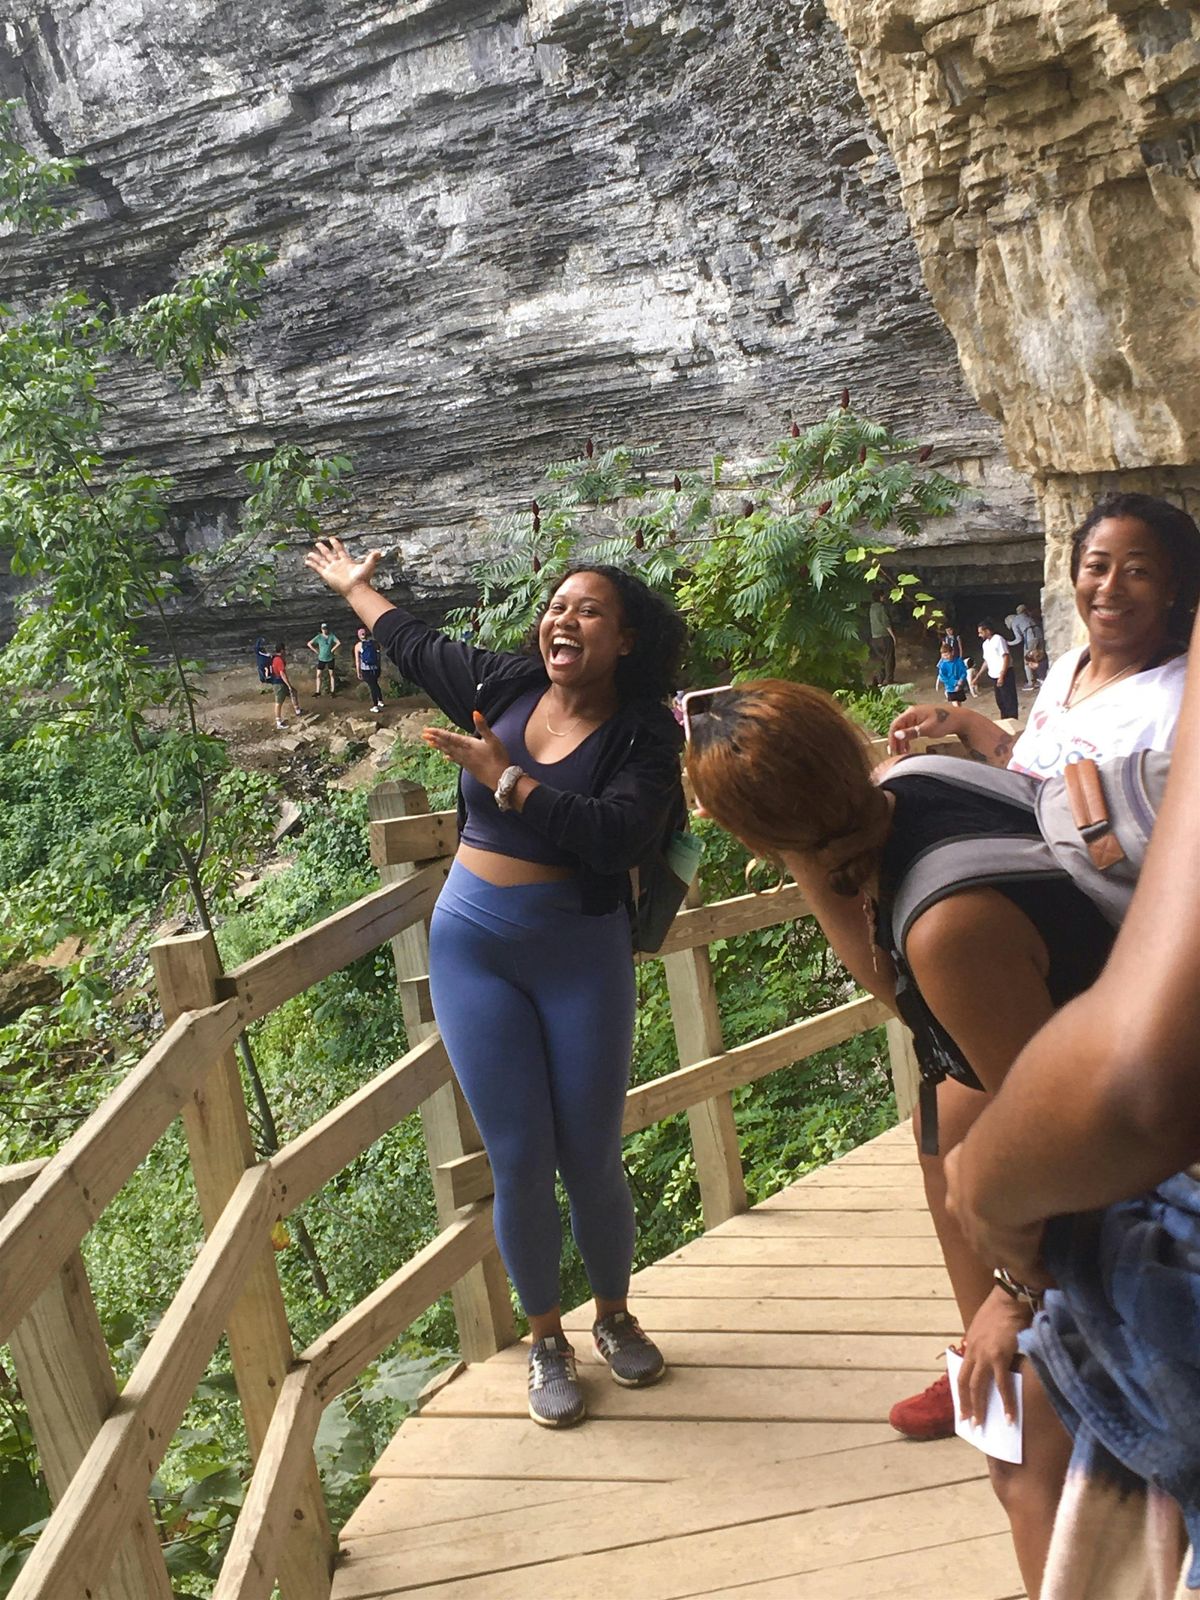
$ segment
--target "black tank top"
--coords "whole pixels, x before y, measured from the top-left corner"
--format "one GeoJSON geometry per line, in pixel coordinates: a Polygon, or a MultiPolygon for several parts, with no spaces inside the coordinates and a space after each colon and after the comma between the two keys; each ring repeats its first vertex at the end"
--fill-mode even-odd
{"type": "MultiPolygon", "coordinates": [[[[462,842],[487,851],[527,861],[554,866],[579,867],[579,858],[560,848],[530,826],[516,810],[501,812],[496,805],[493,792],[464,770],[460,787],[466,808],[466,820],[461,833],[462,842]]],[[[499,716],[491,727],[508,751],[510,762],[521,767],[529,776],[554,789],[586,795],[592,793],[601,743],[595,738],[605,724],[592,731],[573,751],[556,763],[540,763],[531,758],[525,743],[525,728],[530,716],[546,689],[541,684],[520,697],[499,716]]]]}

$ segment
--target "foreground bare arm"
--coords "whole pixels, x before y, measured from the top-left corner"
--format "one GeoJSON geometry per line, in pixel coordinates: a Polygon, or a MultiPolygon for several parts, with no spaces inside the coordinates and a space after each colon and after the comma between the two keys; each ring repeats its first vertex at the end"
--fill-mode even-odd
{"type": "Polygon", "coordinates": [[[957,736],[971,758],[999,767],[1007,766],[1017,736],[1000,729],[990,718],[961,706],[918,705],[909,708],[894,719],[888,731],[889,752],[903,755],[910,747],[909,740],[916,738],[944,738],[957,736]]]}

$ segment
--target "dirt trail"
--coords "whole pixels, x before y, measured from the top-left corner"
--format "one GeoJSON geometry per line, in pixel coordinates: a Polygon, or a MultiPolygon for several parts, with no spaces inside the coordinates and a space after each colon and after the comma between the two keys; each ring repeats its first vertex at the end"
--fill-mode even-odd
{"type": "MultiPolygon", "coordinates": [[[[397,698],[385,694],[384,710],[372,715],[367,687],[353,678],[340,677],[336,694],[313,695],[311,673],[293,674],[302,713],[298,719],[285,701],[286,728],[276,729],[272,688],[259,683],[252,667],[215,669],[204,674],[200,726],[226,740],[236,763],[248,768],[273,772],[288,763],[300,747],[335,755],[346,753],[347,745],[360,745],[385,728],[406,739],[416,738],[428,719],[430,703],[420,696],[397,698]]],[[[351,769],[338,782],[343,783],[356,769],[351,769]]]]}
{"type": "MultiPolygon", "coordinates": [[[[299,670],[294,676],[302,711],[298,720],[285,701],[286,728],[277,730],[271,688],[259,683],[252,667],[215,669],[204,674],[201,726],[227,740],[235,762],[250,768],[273,772],[290,763],[299,749],[345,757],[349,746],[361,747],[383,728],[404,739],[416,739],[428,720],[431,704],[424,696],[386,697],[384,710],[372,715],[367,686],[343,675],[335,695],[314,696],[311,673],[299,670]]],[[[910,698],[915,702],[942,702],[932,666],[909,655],[901,664],[899,680],[911,685],[910,698]],[[904,665],[918,670],[904,673],[904,665]]],[[[378,770],[373,764],[379,747],[364,751],[362,759],[335,780],[339,786],[352,787],[372,781],[378,770]]],[[[968,704],[988,717],[998,716],[989,686],[983,684],[978,698],[968,704]]],[[[1021,694],[1022,717],[1027,711],[1030,697],[1021,694]]]]}

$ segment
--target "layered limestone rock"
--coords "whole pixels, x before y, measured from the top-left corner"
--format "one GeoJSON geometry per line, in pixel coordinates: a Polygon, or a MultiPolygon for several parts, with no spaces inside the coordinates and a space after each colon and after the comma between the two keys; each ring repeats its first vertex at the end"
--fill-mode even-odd
{"type": "MultiPolygon", "coordinates": [[[[263,319],[199,401],[180,405],[168,387],[142,377],[122,383],[113,443],[176,475],[182,537],[194,546],[221,539],[239,490],[236,466],[282,439],[353,457],[355,505],[347,526],[388,547],[399,592],[429,598],[460,588],[482,537],[534,492],[545,462],[578,453],[584,439],[661,441],[663,479],[714,452],[750,459],[797,417],[820,416],[848,382],[857,402],[937,446],[936,461],[964,474],[974,492],[962,515],[931,536],[958,545],[989,582],[1031,585],[1042,551],[1035,500],[1005,460],[997,428],[972,399],[925,287],[899,196],[895,166],[860,102],[845,47],[818,0],[269,0],[0,0],[0,92],[26,97],[36,143],[83,158],[83,214],[65,234],[9,257],[6,297],[77,278],[118,302],[156,291],[227,241],[264,240],[279,254],[263,319]]],[[[315,620],[322,606],[294,553],[283,561],[295,619],[315,620]]],[[[199,620],[212,645],[242,639],[250,619],[233,613],[199,620]]]]}
{"type": "Polygon", "coordinates": [[[849,43],[860,87],[896,158],[903,196],[933,301],[954,337],[967,379],[983,406],[1000,420],[1012,461],[1039,489],[1047,528],[1047,618],[1054,642],[1064,643],[1072,624],[1066,557],[1070,530],[1101,491],[1121,486],[1168,494],[1200,512],[1200,8],[1160,0],[830,0],[830,10],[849,43]]]}

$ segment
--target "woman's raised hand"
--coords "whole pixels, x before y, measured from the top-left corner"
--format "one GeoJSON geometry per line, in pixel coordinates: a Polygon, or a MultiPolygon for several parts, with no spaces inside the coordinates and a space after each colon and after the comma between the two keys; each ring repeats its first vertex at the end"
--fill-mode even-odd
{"type": "Polygon", "coordinates": [[[948,737],[959,732],[957,724],[960,708],[934,705],[919,705],[908,708],[893,720],[888,731],[888,750],[893,755],[906,753],[910,747],[910,741],[915,738],[948,737]]]}
{"type": "Polygon", "coordinates": [[[305,565],[317,574],[330,589],[345,598],[356,585],[370,583],[382,554],[379,550],[372,551],[360,560],[353,558],[338,538],[318,540],[305,557],[305,565]]]}

